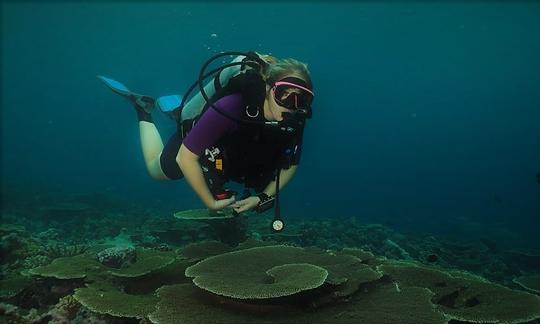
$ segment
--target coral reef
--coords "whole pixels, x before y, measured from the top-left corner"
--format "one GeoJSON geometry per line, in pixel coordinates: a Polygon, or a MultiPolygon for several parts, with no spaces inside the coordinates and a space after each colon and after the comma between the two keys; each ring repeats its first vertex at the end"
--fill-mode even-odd
{"type": "Polygon", "coordinates": [[[538,294],[540,294],[540,276],[539,274],[536,274],[532,275],[525,275],[514,279],[513,281],[520,286],[529,291],[538,294]]]}
{"type": "Polygon", "coordinates": [[[405,262],[388,261],[376,268],[381,271],[397,283],[399,287],[420,287],[428,289],[434,293],[433,300],[438,307],[447,317],[461,321],[477,323],[495,323],[499,322],[512,323],[520,323],[530,321],[540,317],[540,298],[534,295],[510,289],[490,282],[482,278],[461,272],[453,273],[405,262]]]}
{"type": "MultiPolygon", "coordinates": [[[[325,323],[343,322],[348,323],[446,323],[450,317],[458,321],[478,323],[496,323],[500,322],[515,323],[526,322],[540,318],[540,297],[502,287],[479,277],[462,272],[447,272],[426,267],[416,263],[381,260],[381,264],[374,267],[373,271],[380,271],[382,277],[363,283],[356,293],[351,295],[345,303],[334,303],[307,313],[303,307],[292,307],[289,299],[284,305],[276,304],[275,298],[271,298],[268,305],[248,305],[234,301],[208,299],[207,295],[187,284],[164,286],[158,290],[159,301],[154,312],[149,315],[153,323],[193,323],[209,321],[217,321],[221,323],[237,323],[241,322],[262,323],[306,323],[310,322],[325,323]],[[264,316],[253,316],[253,312],[258,313],[263,312],[264,316]],[[271,310],[275,311],[269,316],[271,310]]],[[[253,248],[243,251],[231,252],[209,258],[186,270],[187,275],[202,271],[201,266],[212,272],[212,265],[233,263],[239,260],[235,257],[247,252],[250,256],[259,248],[253,248]],[[204,264],[208,260],[209,264],[204,264]]],[[[229,281],[226,268],[223,275],[214,270],[217,279],[204,284],[204,291],[208,291],[208,285],[220,288],[211,294],[222,295],[224,289],[240,292],[247,290],[258,291],[254,289],[245,289],[245,284],[232,283],[227,285],[229,281]]],[[[271,254],[256,257],[254,263],[275,257],[271,254]]],[[[265,266],[271,266],[272,262],[265,266]]]]}
{"type": "MultiPolygon", "coordinates": [[[[217,253],[215,248],[222,249],[217,242],[203,243],[198,249],[193,245],[186,247],[185,256],[196,250],[195,258],[183,258],[135,277],[123,276],[119,282],[111,270],[103,271],[97,277],[93,269],[86,269],[87,286],[77,288],[73,296],[62,299],[55,306],[56,311],[36,315],[72,319],[83,309],[115,318],[149,320],[154,323],[197,323],[206,322],[235,323],[248,321],[252,323],[305,323],[309,322],[326,323],[344,322],[349,323],[365,322],[376,323],[445,323],[449,320],[483,323],[522,323],[540,318],[540,297],[498,285],[480,277],[461,271],[438,269],[410,261],[400,261],[378,257],[370,252],[351,248],[335,251],[270,244],[252,241],[226,252],[217,253]],[[193,283],[188,283],[182,272],[193,279],[193,283]],[[73,300],[77,301],[84,307],[80,308],[73,300]]],[[[171,253],[142,250],[141,259],[153,260],[151,256],[143,257],[144,253],[171,253]]]]}
{"type": "Polygon", "coordinates": [[[182,284],[161,287],[158,291],[159,302],[156,307],[156,311],[150,314],[149,318],[154,323],[185,323],[189,324],[202,323],[221,323],[225,324],[242,323],[263,323],[267,324],[276,323],[344,323],[408,323],[429,324],[446,323],[444,316],[432,307],[430,300],[432,294],[429,290],[420,288],[408,288],[398,292],[393,285],[387,285],[374,289],[366,289],[347,302],[317,309],[316,311],[309,312],[282,307],[275,307],[265,313],[259,315],[260,309],[256,307],[241,311],[233,307],[220,307],[218,303],[210,301],[206,295],[190,284],[182,284]]]}
{"type": "Polygon", "coordinates": [[[21,275],[17,273],[13,273],[8,276],[1,279],[0,282],[0,298],[4,298],[8,299],[15,296],[32,284],[32,280],[26,276],[21,275]]]}
{"type": "Polygon", "coordinates": [[[81,307],[79,303],[74,297],[73,295],[67,295],[67,296],[60,298],[58,302],[47,314],[50,315],[52,323],[63,324],[71,323],[75,318],[77,314],[81,307]]]}
{"type": "Polygon", "coordinates": [[[164,267],[173,262],[175,258],[174,252],[169,251],[165,252],[159,251],[152,249],[135,249],[137,258],[130,263],[125,263],[122,268],[115,268],[106,266],[99,262],[98,255],[104,251],[110,251],[110,247],[101,245],[97,245],[86,252],[86,253],[70,257],[65,257],[56,259],[49,265],[39,267],[29,270],[29,274],[62,279],[83,279],[88,277],[98,277],[104,273],[108,273],[120,277],[135,277],[142,276],[156,270],[164,267]]]}
{"type": "Polygon", "coordinates": [[[196,243],[191,243],[184,247],[179,251],[182,256],[188,259],[193,261],[197,261],[207,257],[231,251],[232,249],[229,245],[216,241],[206,241],[202,242],[196,243]]]}
{"type": "Polygon", "coordinates": [[[82,254],[88,250],[89,246],[84,244],[69,245],[62,243],[54,243],[43,246],[42,253],[43,254],[50,259],[54,259],[62,257],[67,257],[82,254]]]}
{"type": "MultiPolygon", "coordinates": [[[[306,290],[317,288],[324,283],[328,275],[328,271],[316,265],[298,262],[304,262],[299,254],[299,248],[280,246],[270,246],[268,247],[261,247],[231,252],[208,258],[186,269],[186,276],[194,277],[193,282],[199,287],[218,295],[241,299],[263,299],[287,296],[306,290]]],[[[340,261],[337,256],[335,261],[340,261]]]]}
{"type": "Polygon", "coordinates": [[[103,265],[111,268],[115,268],[119,269],[123,267],[128,266],[136,261],[137,256],[135,247],[130,246],[125,247],[113,247],[106,249],[102,251],[97,254],[97,260],[103,265]]]}
{"type": "Polygon", "coordinates": [[[103,271],[104,267],[95,259],[85,254],[69,257],[65,257],[56,259],[50,264],[31,269],[28,272],[33,275],[37,275],[45,277],[53,277],[59,279],[80,279],[84,278],[88,275],[91,275],[103,271]]]}
{"type": "Polygon", "coordinates": [[[117,289],[108,289],[87,287],[77,289],[73,297],[84,306],[90,310],[97,313],[111,315],[117,317],[137,318],[142,319],[148,316],[149,313],[153,311],[157,302],[157,297],[150,295],[132,295],[126,294],[117,289]]]}
{"type": "Polygon", "coordinates": [[[133,204],[115,203],[98,196],[57,197],[42,195],[13,201],[3,213],[10,223],[0,225],[0,251],[2,255],[0,286],[0,322],[19,323],[200,323],[210,322],[231,323],[466,323],[528,323],[540,321],[540,304],[538,292],[539,255],[534,251],[503,250],[494,240],[482,237],[458,241],[439,236],[399,233],[381,224],[361,224],[356,217],[342,217],[290,220],[284,233],[268,232],[269,214],[228,219],[180,220],[133,204]]]}

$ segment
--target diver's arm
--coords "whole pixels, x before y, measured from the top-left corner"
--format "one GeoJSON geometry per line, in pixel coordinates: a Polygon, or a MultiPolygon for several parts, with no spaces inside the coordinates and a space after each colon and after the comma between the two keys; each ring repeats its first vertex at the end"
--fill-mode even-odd
{"type": "MultiPolygon", "coordinates": [[[[254,208],[258,205],[261,200],[258,196],[251,196],[235,203],[231,205],[236,212],[240,213],[254,208]]],[[[293,165],[288,169],[282,169],[280,173],[280,190],[289,182],[295,173],[297,166],[293,165]]],[[[264,190],[263,192],[269,196],[273,196],[276,191],[276,181],[271,181],[264,190]]]]}
{"type": "MultiPolygon", "coordinates": [[[[280,190],[291,180],[295,173],[297,168],[297,165],[292,165],[287,169],[282,169],[280,173],[280,190]]],[[[266,187],[263,192],[269,196],[274,196],[276,192],[276,181],[274,180],[269,183],[266,187]]]]}
{"type": "Polygon", "coordinates": [[[228,199],[219,200],[215,200],[206,183],[199,161],[199,156],[192,152],[182,144],[177,155],[176,160],[185,178],[195,192],[207,207],[213,210],[218,210],[223,208],[234,202],[235,196],[228,199]]]}

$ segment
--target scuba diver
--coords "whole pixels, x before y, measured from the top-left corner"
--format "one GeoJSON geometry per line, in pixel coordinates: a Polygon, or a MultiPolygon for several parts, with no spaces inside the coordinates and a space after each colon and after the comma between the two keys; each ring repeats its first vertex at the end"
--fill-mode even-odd
{"type": "Polygon", "coordinates": [[[106,77],[98,76],[110,89],[128,99],[134,106],[139,122],[140,137],[145,164],[151,177],[160,180],[175,180],[185,178],[199,198],[210,210],[217,211],[229,207],[237,214],[253,209],[261,213],[275,206],[273,230],[278,231],[283,229],[279,208],[279,192],[292,178],[299,163],[302,150],[302,139],[306,119],[311,118],[311,104],[314,96],[312,83],[307,65],[294,59],[282,59],[253,52],[225,52],[213,56],[203,65],[198,78],[183,97],[176,95],[154,98],[132,92],[121,83],[106,77]],[[177,121],[177,130],[164,146],[151,114],[156,107],[177,121]],[[235,193],[225,188],[225,184],[230,181],[243,184],[245,188],[243,195],[238,200],[235,193]],[[209,72],[205,71],[211,63],[225,56],[236,56],[231,62],[209,72]],[[190,98],[190,94],[197,86],[200,91],[190,98]],[[205,86],[204,80],[213,77],[205,86]]]}

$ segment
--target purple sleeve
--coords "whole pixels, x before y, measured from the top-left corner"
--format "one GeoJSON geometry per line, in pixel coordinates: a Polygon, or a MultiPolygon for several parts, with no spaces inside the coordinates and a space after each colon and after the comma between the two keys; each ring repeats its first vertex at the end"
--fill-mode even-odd
{"type": "MultiPolygon", "coordinates": [[[[210,106],[203,114],[183,140],[183,145],[193,153],[199,156],[203,153],[205,149],[213,145],[223,136],[228,132],[236,130],[239,126],[236,122],[222,115],[210,106]]],[[[236,118],[240,118],[243,110],[243,102],[241,94],[234,94],[224,97],[213,103],[216,107],[236,118]]]]}

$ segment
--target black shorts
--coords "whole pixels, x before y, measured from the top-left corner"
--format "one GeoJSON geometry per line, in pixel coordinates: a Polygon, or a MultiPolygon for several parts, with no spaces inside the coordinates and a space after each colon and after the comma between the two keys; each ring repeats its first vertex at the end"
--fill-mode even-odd
{"type": "MultiPolygon", "coordinates": [[[[177,155],[183,141],[183,138],[177,130],[170,138],[161,153],[160,162],[160,167],[164,174],[171,180],[178,180],[183,178],[184,176],[176,160],[177,155]]],[[[203,159],[200,161],[205,167],[204,177],[211,191],[222,191],[222,188],[225,181],[218,171],[213,168],[214,164],[203,159]]]]}
{"type": "Polygon", "coordinates": [[[177,130],[170,138],[164,148],[160,157],[160,167],[163,172],[169,179],[173,180],[177,180],[183,178],[183,175],[176,161],[176,157],[181,146],[183,139],[180,133],[177,130]]]}

